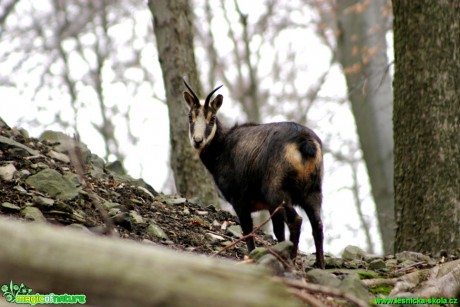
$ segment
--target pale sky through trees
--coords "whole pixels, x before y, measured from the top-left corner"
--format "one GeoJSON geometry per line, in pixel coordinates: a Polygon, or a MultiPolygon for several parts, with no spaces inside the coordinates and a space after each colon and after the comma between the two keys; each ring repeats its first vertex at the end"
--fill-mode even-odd
{"type": "MultiPolygon", "coordinates": [[[[171,185],[166,182],[170,173],[168,164],[169,150],[169,125],[166,105],[161,101],[165,99],[154,39],[148,42],[137,41],[136,46],[142,53],[140,64],[151,74],[154,85],[145,80],[135,93],[110,75],[112,71],[108,70],[104,87],[105,101],[112,107],[127,111],[129,115],[129,128],[138,140],[137,144],[130,143],[123,131],[127,125],[117,116],[111,117],[121,150],[126,157],[124,166],[132,177],[141,177],[159,191],[167,193],[171,192],[171,185]]],[[[59,130],[73,135],[73,128],[64,129],[60,124],[53,123],[56,113],[71,122],[74,115],[67,96],[60,87],[42,89],[36,95],[30,87],[40,79],[38,72],[13,69],[12,62],[0,63],[0,116],[11,126],[24,127],[32,136],[37,137],[46,129],[59,130]],[[3,82],[4,74],[13,75],[20,86],[16,87],[3,82]]],[[[353,244],[365,248],[364,237],[361,232],[351,189],[351,170],[327,153],[323,156],[325,165],[323,214],[325,245],[325,252],[339,254],[346,245],[353,244]]],[[[308,114],[309,125],[330,148],[338,151],[345,156],[362,157],[361,151],[350,151],[359,147],[354,120],[346,95],[347,90],[341,68],[336,62],[330,69],[319,95],[308,114]],[[344,146],[344,144],[357,144],[354,146],[344,146]]],[[[331,57],[330,49],[323,44],[313,28],[300,29],[291,28],[276,37],[276,47],[279,51],[288,53],[293,50],[303,59],[294,84],[271,84],[269,78],[263,80],[259,85],[271,93],[282,93],[282,87],[306,88],[316,82],[320,74],[329,69],[331,57]]],[[[77,127],[82,141],[87,144],[92,152],[103,157],[106,150],[100,137],[90,122],[100,123],[101,117],[93,92],[81,85],[78,92],[79,98],[86,103],[79,111],[77,127]]],[[[108,29],[114,39],[114,44],[122,44],[134,31],[143,32],[148,31],[153,32],[150,13],[147,6],[132,12],[134,18],[124,20],[108,29]]],[[[381,253],[380,238],[377,229],[374,204],[370,192],[369,182],[363,161],[358,165],[358,177],[365,216],[370,220],[372,238],[375,251],[381,253]]],[[[213,31],[222,35],[214,37],[217,52],[223,57],[233,48],[227,35],[228,25],[217,9],[212,23],[213,31]]],[[[225,96],[220,113],[226,116],[230,125],[237,122],[242,123],[246,120],[239,105],[234,103],[228,88],[224,87],[218,92],[225,96]]],[[[205,48],[195,36],[195,55],[202,75],[201,81],[204,93],[225,82],[217,79],[217,84],[207,84],[209,65],[207,61],[205,48]]],[[[275,54],[270,46],[264,43],[263,33],[252,41],[262,56],[259,65],[261,75],[270,75],[275,54]]],[[[292,104],[279,101],[274,113],[262,112],[263,122],[286,121],[285,113],[297,111],[292,104]]],[[[249,15],[249,21],[256,20],[264,5],[256,1],[240,1],[240,9],[249,15]]],[[[302,251],[314,252],[309,223],[304,216],[304,226],[300,247],[302,251]]],[[[124,78],[131,80],[144,80],[144,71],[134,67],[121,73],[124,78]]],[[[72,74],[76,79],[87,72],[76,56],[70,60],[72,74]]],[[[195,8],[196,26],[200,26],[204,17],[204,1],[192,1],[195,8]]],[[[315,14],[306,7],[303,12],[289,14],[291,18],[299,23],[307,16],[314,20],[315,14]]],[[[20,1],[15,10],[26,12],[32,1],[20,1]]],[[[0,41],[0,49],[9,43],[6,30],[0,41]]],[[[43,63],[39,55],[31,61],[30,65],[43,63]]],[[[40,7],[40,2],[49,3],[45,0],[33,1],[34,7],[40,7]]],[[[8,23],[24,22],[12,16],[8,23]]],[[[96,39],[92,34],[85,34],[88,41],[96,39]]],[[[75,47],[69,42],[66,46],[70,50],[75,47]]],[[[224,67],[230,72],[236,68],[224,67]]],[[[122,51],[115,56],[124,57],[122,51]]]]}

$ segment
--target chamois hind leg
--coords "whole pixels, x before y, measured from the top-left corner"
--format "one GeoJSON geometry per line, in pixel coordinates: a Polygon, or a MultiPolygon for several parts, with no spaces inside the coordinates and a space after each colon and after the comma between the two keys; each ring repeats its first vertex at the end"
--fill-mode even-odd
{"type": "Polygon", "coordinates": [[[302,219],[297,213],[292,205],[293,204],[287,204],[285,205],[286,217],[286,221],[289,229],[290,235],[290,240],[294,245],[291,251],[291,259],[294,259],[297,255],[297,253],[299,241],[301,229],[302,219]]]}
{"type": "Polygon", "coordinates": [[[322,193],[319,191],[315,191],[309,193],[305,198],[305,202],[300,205],[305,211],[310,221],[313,236],[315,244],[316,252],[316,266],[323,269],[325,268],[323,246],[323,226],[321,216],[321,211],[322,193]]]}
{"type": "MultiPolygon", "coordinates": [[[[243,236],[245,236],[249,234],[253,231],[253,223],[251,215],[251,211],[243,209],[241,210],[235,210],[239,219],[243,234],[243,236]]],[[[248,250],[248,254],[253,250],[255,249],[255,245],[254,238],[252,236],[245,239],[248,250]]],[[[242,207],[245,208],[245,206],[242,207]]]]}
{"type": "MultiPolygon", "coordinates": [[[[272,219],[273,231],[278,242],[281,242],[285,240],[285,226],[284,224],[286,220],[285,212],[284,208],[281,208],[277,213],[273,215],[271,219],[272,219]]],[[[271,215],[272,214],[274,210],[269,210],[271,215]]]]}

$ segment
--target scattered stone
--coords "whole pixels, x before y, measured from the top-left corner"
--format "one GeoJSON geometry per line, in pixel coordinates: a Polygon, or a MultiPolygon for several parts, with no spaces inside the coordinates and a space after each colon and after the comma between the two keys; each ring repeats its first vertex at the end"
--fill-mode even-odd
{"type": "Polygon", "coordinates": [[[431,260],[431,258],[430,257],[420,253],[416,252],[406,251],[402,251],[404,252],[397,253],[396,256],[397,259],[402,259],[411,260],[414,262],[419,262],[424,261],[429,263],[431,260]]]}
{"type": "Polygon", "coordinates": [[[293,248],[293,244],[291,241],[287,240],[284,241],[279,243],[271,247],[271,249],[284,259],[289,262],[291,262],[290,256],[293,248]]]}
{"type": "Polygon", "coordinates": [[[118,175],[123,176],[127,174],[121,162],[117,160],[117,161],[107,163],[105,166],[105,169],[111,173],[118,175]]]}
{"type": "Polygon", "coordinates": [[[264,247],[256,247],[255,249],[250,252],[248,256],[252,259],[257,262],[257,261],[265,255],[269,253],[268,249],[264,247]]]}
{"type": "Polygon", "coordinates": [[[186,198],[167,198],[165,201],[167,205],[178,205],[183,204],[187,201],[186,198]]]}
{"type": "Polygon", "coordinates": [[[365,251],[360,248],[356,246],[348,245],[344,250],[342,256],[343,260],[363,260],[364,258],[367,254],[365,251]]]}
{"type": "Polygon", "coordinates": [[[307,277],[309,281],[316,284],[328,286],[335,288],[339,287],[339,286],[341,282],[339,278],[335,275],[325,270],[317,269],[312,269],[306,273],[306,277],[307,277]]]}
{"type": "Polygon", "coordinates": [[[109,210],[113,208],[119,208],[121,205],[118,203],[107,201],[102,204],[102,206],[107,210],[109,210]]]}
{"type": "Polygon", "coordinates": [[[18,175],[20,179],[24,179],[31,175],[31,172],[30,171],[26,169],[23,169],[18,172],[19,173],[18,175]]]}
{"type": "Polygon", "coordinates": [[[34,196],[33,199],[34,203],[38,205],[39,206],[46,207],[50,207],[54,205],[55,201],[52,199],[40,196],[34,196]]]}
{"type": "Polygon", "coordinates": [[[140,224],[144,223],[144,219],[143,218],[139,213],[134,210],[131,210],[129,213],[129,215],[131,219],[135,224],[140,224]]]}
{"type": "Polygon", "coordinates": [[[228,235],[230,235],[235,237],[238,238],[242,237],[243,233],[242,232],[241,226],[237,225],[232,225],[228,227],[227,226],[226,233],[228,235]]]}
{"type": "Polygon", "coordinates": [[[79,142],[75,142],[75,140],[67,135],[61,132],[47,130],[43,132],[39,138],[42,141],[46,141],[53,144],[52,146],[54,150],[60,153],[69,153],[69,151],[75,152],[75,148],[78,148],[78,152],[81,154],[82,162],[86,164],[90,161],[91,157],[91,153],[88,148],[84,143],[79,142]]]}
{"type": "Polygon", "coordinates": [[[136,205],[142,205],[144,204],[141,200],[133,198],[130,199],[131,204],[136,205]]]}
{"type": "Polygon", "coordinates": [[[108,214],[110,217],[114,217],[120,213],[122,211],[118,208],[112,208],[108,210],[108,214]]]}
{"type": "Polygon", "coordinates": [[[154,193],[152,193],[152,191],[142,186],[137,186],[137,189],[143,192],[151,197],[151,199],[154,199],[156,194],[157,195],[158,195],[152,187],[152,189],[154,193]]]}
{"type": "Polygon", "coordinates": [[[257,261],[257,264],[261,266],[265,267],[269,269],[274,273],[272,274],[279,276],[283,276],[285,270],[283,265],[274,255],[270,254],[266,254],[257,261]]]}
{"type": "Polygon", "coordinates": [[[16,211],[20,211],[21,208],[18,206],[14,204],[8,202],[4,202],[0,205],[4,208],[16,211]]]}
{"type": "Polygon", "coordinates": [[[368,265],[367,262],[363,261],[364,260],[360,260],[354,259],[356,260],[352,260],[344,261],[343,267],[350,269],[367,268],[368,265]]]}
{"type": "Polygon", "coordinates": [[[339,289],[350,295],[351,295],[365,302],[369,302],[370,300],[370,295],[367,289],[361,282],[358,275],[354,273],[353,274],[349,274],[345,276],[345,277],[342,281],[339,286],[339,289]]]}
{"type": "Polygon", "coordinates": [[[385,265],[386,267],[391,269],[392,268],[396,267],[398,263],[398,260],[396,259],[390,259],[385,261],[385,265]]]}
{"type": "Polygon", "coordinates": [[[225,238],[221,236],[211,233],[206,233],[207,236],[212,240],[216,242],[219,241],[225,241],[225,238]]]}
{"type": "Polygon", "coordinates": [[[34,207],[25,207],[25,208],[21,210],[22,215],[27,219],[32,220],[38,222],[46,222],[46,219],[42,213],[38,208],[34,207]]]}
{"type": "Polygon", "coordinates": [[[379,258],[374,260],[369,263],[369,269],[374,270],[381,270],[385,268],[386,266],[386,265],[383,259],[379,258]]]}
{"type": "Polygon", "coordinates": [[[40,154],[39,152],[32,149],[20,143],[6,137],[0,135],[0,147],[7,146],[21,149],[25,151],[30,155],[35,156],[39,156],[40,154]]]}
{"type": "Polygon", "coordinates": [[[74,173],[68,172],[66,172],[63,176],[66,180],[70,182],[76,187],[81,186],[80,177],[80,176],[74,173]]]}
{"type": "Polygon", "coordinates": [[[17,170],[15,166],[11,163],[8,164],[0,167],[0,178],[4,180],[5,181],[10,181],[13,179],[14,175],[14,174],[17,170]]]}
{"type": "Polygon", "coordinates": [[[92,165],[96,168],[103,170],[105,165],[105,163],[103,159],[98,156],[94,154],[91,154],[90,161],[92,165]]]}
{"type": "Polygon", "coordinates": [[[48,194],[62,200],[70,200],[75,198],[78,194],[78,190],[73,183],[63,177],[60,173],[55,170],[51,169],[45,169],[34,175],[30,176],[26,179],[26,183],[40,191],[48,194]]]}
{"type": "Polygon", "coordinates": [[[146,230],[149,235],[162,239],[167,240],[169,239],[165,232],[157,225],[153,223],[150,223],[146,230]]]}
{"type": "Polygon", "coordinates": [[[208,215],[208,211],[197,211],[197,214],[200,215],[208,215]]]}
{"type": "Polygon", "coordinates": [[[338,268],[343,266],[344,262],[345,261],[341,258],[333,257],[325,257],[325,264],[326,268],[338,268]]]}
{"type": "Polygon", "coordinates": [[[63,153],[57,152],[53,150],[50,150],[47,154],[48,156],[52,158],[60,161],[66,163],[70,163],[70,159],[69,156],[63,153]]]}
{"type": "Polygon", "coordinates": [[[19,193],[24,195],[28,193],[27,190],[26,190],[22,187],[18,185],[13,188],[13,189],[17,190],[19,193]]]}

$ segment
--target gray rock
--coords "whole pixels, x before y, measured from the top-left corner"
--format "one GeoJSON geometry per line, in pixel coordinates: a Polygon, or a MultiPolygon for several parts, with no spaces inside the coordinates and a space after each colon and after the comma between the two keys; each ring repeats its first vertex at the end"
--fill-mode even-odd
{"type": "Polygon", "coordinates": [[[250,252],[248,256],[252,259],[257,262],[257,261],[265,255],[269,253],[268,249],[264,247],[258,247],[256,248],[250,252]]]}
{"type": "MultiPolygon", "coordinates": [[[[165,200],[166,204],[171,205],[177,205],[184,204],[186,202],[186,198],[166,198],[165,200]]],[[[199,211],[198,213],[199,215],[201,211],[199,211]]],[[[205,210],[206,214],[208,213],[205,210]]]]}
{"type": "Polygon", "coordinates": [[[355,246],[350,245],[346,247],[343,252],[342,257],[345,260],[363,260],[364,258],[367,254],[365,251],[360,248],[356,246],[355,246]]]}
{"type": "Polygon", "coordinates": [[[342,267],[344,262],[342,258],[332,257],[326,257],[325,260],[325,266],[328,268],[338,268],[342,267]]]}
{"type": "Polygon", "coordinates": [[[121,213],[121,210],[118,208],[112,208],[108,210],[108,213],[109,217],[114,217],[120,213],[121,213]]]}
{"type": "Polygon", "coordinates": [[[370,262],[369,264],[369,268],[372,270],[380,270],[385,268],[386,266],[386,265],[383,259],[379,258],[381,259],[376,259],[370,262]]]}
{"type": "Polygon", "coordinates": [[[80,176],[74,173],[68,172],[66,172],[63,176],[66,180],[70,182],[76,187],[81,186],[80,177],[80,176]]]}
{"type": "Polygon", "coordinates": [[[431,258],[421,253],[409,251],[404,251],[396,254],[396,258],[400,260],[401,261],[406,260],[410,260],[414,262],[419,262],[421,261],[430,262],[431,258]]]}
{"type": "Polygon", "coordinates": [[[22,144],[11,139],[7,138],[3,136],[0,136],[0,143],[7,145],[12,147],[19,148],[25,151],[30,155],[35,156],[39,156],[40,154],[39,152],[32,149],[22,144]]]}
{"type": "Polygon", "coordinates": [[[356,260],[351,260],[345,261],[343,266],[346,268],[351,269],[366,268],[368,265],[368,263],[362,260],[360,260],[354,259],[356,260]]]}
{"type": "Polygon", "coordinates": [[[117,160],[117,161],[107,163],[105,166],[105,169],[111,173],[115,174],[113,175],[118,175],[123,176],[127,174],[121,162],[117,160]]]}
{"type": "Polygon", "coordinates": [[[38,222],[46,222],[46,219],[42,213],[38,208],[34,207],[25,207],[21,212],[23,216],[27,219],[32,220],[38,222]]]}
{"type": "Polygon", "coordinates": [[[36,174],[28,177],[26,180],[26,184],[33,187],[42,192],[44,192],[59,199],[66,200],[70,200],[74,198],[78,195],[78,190],[73,183],[63,177],[60,173],[55,170],[51,169],[44,169],[36,174]]]}
{"type": "Polygon", "coordinates": [[[4,208],[16,211],[19,211],[21,208],[18,206],[14,204],[8,202],[4,202],[0,205],[4,208]]]}
{"type": "Polygon", "coordinates": [[[146,230],[147,232],[147,233],[155,237],[162,239],[169,240],[169,239],[165,232],[157,225],[153,223],[150,223],[146,230]]]}
{"type": "Polygon", "coordinates": [[[271,247],[273,251],[277,253],[279,255],[284,259],[288,261],[291,261],[290,257],[291,253],[291,251],[293,248],[293,244],[291,241],[287,240],[284,241],[279,243],[271,247]]]}
{"type": "MultiPolygon", "coordinates": [[[[109,215],[114,223],[114,224],[118,225],[122,225],[128,222],[129,222],[129,214],[125,212],[121,212],[121,209],[120,211],[112,216],[113,212],[109,211],[109,215]]],[[[115,209],[119,210],[120,209],[114,208],[115,209]]]]}
{"type": "Polygon", "coordinates": [[[221,236],[211,233],[206,233],[206,235],[211,241],[215,242],[219,242],[226,241],[224,240],[226,239],[221,236]]]}
{"type": "Polygon", "coordinates": [[[46,154],[50,157],[56,160],[58,160],[65,163],[70,163],[70,159],[69,156],[63,153],[54,151],[55,150],[51,150],[46,154]]]}
{"type": "Polygon", "coordinates": [[[142,200],[132,198],[129,200],[132,205],[142,205],[144,204],[142,200]]]}
{"type": "Polygon", "coordinates": [[[349,274],[345,276],[345,277],[341,282],[339,286],[339,289],[350,295],[351,295],[365,302],[369,302],[370,300],[370,295],[367,289],[361,282],[358,275],[356,274],[349,274]]]}
{"type": "Polygon", "coordinates": [[[134,210],[130,210],[132,211],[129,211],[129,215],[131,219],[132,222],[136,224],[140,224],[144,223],[144,219],[143,218],[139,213],[134,210]]]}
{"type": "Polygon", "coordinates": [[[226,229],[226,234],[233,236],[237,238],[243,237],[242,236],[242,230],[240,226],[238,225],[232,225],[226,229]]]}
{"type": "Polygon", "coordinates": [[[75,140],[69,136],[61,132],[47,130],[47,131],[43,132],[39,138],[42,141],[46,141],[56,143],[53,147],[54,150],[60,153],[64,153],[69,154],[69,151],[75,152],[75,148],[77,147],[80,154],[81,154],[82,162],[86,164],[90,161],[91,157],[91,153],[87,146],[80,142],[75,142],[75,140]]]}
{"type": "Polygon", "coordinates": [[[0,166],[0,178],[5,181],[9,181],[13,180],[14,174],[17,170],[13,164],[11,163],[10,163],[3,166],[0,166]]]}
{"type": "Polygon", "coordinates": [[[121,205],[118,203],[107,201],[102,204],[102,206],[107,210],[109,210],[113,208],[119,208],[121,205]]]}
{"type": "Polygon", "coordinates": [[[271,254],[266,254],[257,261],[257,264],[263,267],[265,267],[271,270],[274,274],[278,276],[282,276],[285,271],[283,264],[273,255],[271,254]]]}
{"type": "Polygon", "coordinates": [[[21,186],[18,185],[13,188],[14,189],[19,192],[19,194],[25,195],[28,194],[27,190],[26,190],[21,186]]]}
{"type": "Polygon", "coordinates": [[[341,283],[340,279],[336,276],[327,271],[319,269],[312,269],[306,273],[306,278],[313,283],[323,285],[329,286],[335,288],[337,288],[341,283]]]}
{"type": "Polygon", "coordinates": [[[390,259],[385,261],[385,266],[389,268],[393,268],[397,266],[398,262],[397,259],[390,259]]]}
{"type": "Polygon", "coordinates": [[[40,196],[34,196],[33,199],[34,203],[38,205],[38,206],[45,207],[49,207],[53,206],[55,202],[53,199],[47,198],[40,196]]]}
{"type": "Polygon", "coordinates": [[[90,157],[91,164],[92,164],[94,168],[98,168],[102,170],[104,169],[105,165],[105,161],[101,158],[98,156],[94,154],[91,154],[91,159],[90,157]]]}

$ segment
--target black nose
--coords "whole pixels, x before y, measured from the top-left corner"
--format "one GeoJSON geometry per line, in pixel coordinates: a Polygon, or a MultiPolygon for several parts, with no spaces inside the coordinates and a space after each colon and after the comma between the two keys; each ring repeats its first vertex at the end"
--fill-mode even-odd
{"type": "Polygon", "coordinates": [[[196,144],[198,145],[202,143],[203,142],[203,138],[201,137],[194,137],[193,139],[196,144]]]}

